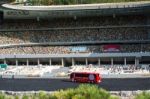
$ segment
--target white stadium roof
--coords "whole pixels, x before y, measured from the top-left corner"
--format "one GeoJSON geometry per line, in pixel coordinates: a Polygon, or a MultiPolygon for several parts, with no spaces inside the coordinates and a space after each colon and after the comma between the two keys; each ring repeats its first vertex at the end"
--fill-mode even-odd
{"type": "Polygon", "coordinates": [[[94,4],[88,4],[72,5],[59,5],[43,6],[27,6],[16,4],[3,4],[2,6],[6,8],[20,10],[38,10],[42,11],[43,9],[43,11],[52,10],[77,10],[92,9],[98,9],[113,8],[124,8],[135,7],[139,7],[150,6],[150,1],[143,1],[141,2],[134,2],[118,3],[110,3],[94,4]]]}

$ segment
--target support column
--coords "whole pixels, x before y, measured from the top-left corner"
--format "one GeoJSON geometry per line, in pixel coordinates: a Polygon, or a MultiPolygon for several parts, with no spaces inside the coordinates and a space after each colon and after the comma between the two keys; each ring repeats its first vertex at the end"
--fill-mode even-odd
{"type": "Polygon", "coordinates": [[[7,64],[6,59],[4,59],[4,64],[7,64]]]}
{"type": "Polygon", "coordinates": [[[124,58],[124,66],[126,66],[127,65],[126,58],[124,58]]]}
{"type": "Polygon", "coordinates": [[[64,59],[62,57],[62,67],[64,67],[64,59]]]}
{"type": "Polygon", "coordinates": [[[40,59],[37,60],[38,66],[40,65],[40,59]]]}
{"type": "Polygon", "coordinates": [[[98,64],[100,67],[101,63],[100,58],[98,58],[98,64]]]}
{"type": "Polygon", "coordinates": [[[114,66],[113,59],[112,57],[111,59],[111,66],[113,67],[114,66]]]}
{"type": "Polygon", "coordinates": [[[50,67],[52,65],[52,61],[50,57],[49,62],[50,67]]]}
{"type": "Polygon", "coordinates": [[[88,64],[88,59],[86,58],[85,62],[86,60],[86,67],[88,64]]]}
{"type": "Polygon", "coordinates": [[[134,70],[136,70],[137,64],[137,60],[135,56],[135,65],[134,68],[133,66],[134,70]]]}
{"type": "Polygon", "coordinates": [[[139,68],[139,62],[140,62],[138,57],[137,60],[137,65],[139,68]]]}
{"type": "MultiPolygon", "coordinates": [[[[150,15],[147,16],[147,22],[146,20],[148,26],[149,24],[150,26],[150,15]]],[[[147,31],[148,35],[148,39],[150,39],[150,29],[148,27],[147,31]]]]}
{"type": "Polygon", "coordinates": [[[72,66],[76,65],[75,64],[74,58],[72,58],[72,66]]]}
{"type": "Polygon", "coordinates": [[[135,67],[138,67],[139,65],[139,59],[137,58],[135,58],[135,67]]]}
{"type": "Polygon", "coordinates": [[[18,66],[18,60],[16,58],[16,66],[18,66]]]}
{"type": "Polygon", "coordinates": [[[26,63],[26,65],[29,66],[29,60],[27,58],[26,63]]]}
{"type": "Polygon", "coordinates": [[[148,39],[150,39],[150,29],[148,29],[148,39]]]}
{"type": "Polygon", "coordinates": [[[136,58],[135,59],[135,67],[137,65],[136,58]]]}

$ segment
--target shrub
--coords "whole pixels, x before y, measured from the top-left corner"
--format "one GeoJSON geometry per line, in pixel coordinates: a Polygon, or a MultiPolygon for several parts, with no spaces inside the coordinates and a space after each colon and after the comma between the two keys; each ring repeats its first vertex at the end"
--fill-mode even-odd
{"type": "Polygon", "coordinates": [[[143,92],[141,93],[136,96],[135,95],[135,99],[150,99],[150,92],[143,92]]]}
{"type": "Polygon", "coordinates": [[[0,94],[0,99],[5,99],[6,98],[5,94],[1,93],[0,94]]]}
{"type": "Polygon", "coordinates": [[[42,91],[40,91],[38,95],[38,99],[48,99],[48,94],[47,96],[46,92],[42,91]]]}
{"type": "Polygon", "coordinates": [[[19,96],[15,96],[14,99],[19,99],[19,96]]]}
{"type": "Polygon", "coordinates": [[[24,96],[23,94],[22,99],[29,99],[29,96],[25,95],[24,96]]]}
{"type": "Polygon", "coordinates": [[[78,88],[65,90],[60,90],[59,92],[55,92],[53,95],[57,97],[57,99],[117,99],[119,98],[109,95],[111,94],[106,91],[106,90],[98,88],[99,87],[95,85],[91,85],[87,84],[89,85],[80,85],[78,88]]]}
{"type": "MultiPolygon", "coordinates": [[[[0,93],[0,99],[118,99],[118,97],[113,96],[105,90],[98,87],[98,86],[90,84],[83,84],[78,87],[76,88],[69,88],[71,89],[57,91],[51,94],[47,94],[46,92],[42,91],[41,90],[38,94],[26,95],[21,96],[23,97],[7,95],[0,93]]],[[[136,98],[139,99],[146,99],[144,98],[136,98]]]]}

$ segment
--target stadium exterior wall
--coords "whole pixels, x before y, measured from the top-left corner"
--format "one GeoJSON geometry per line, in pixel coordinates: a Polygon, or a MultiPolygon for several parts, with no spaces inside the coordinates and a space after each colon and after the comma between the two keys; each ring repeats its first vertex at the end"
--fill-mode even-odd
{"type": "Polygon", "coordinates": [[[0,54],[0,59],[11,58],[72,58],[72,57],[76,58],[80,57],[78,58],[92,57],[90,58],[97,57],[150,57],[150,52],[144,52],[138,53],[134,52],[136,53],[95,53],[81,54],[28,54],[22,55],[24,54],[7,54],[9,55],[5,54],[5,55],[0,54]]]}
{"type": "Polygon", "coordinates": [[[4,13],[4,18],[7,19],[35,19],[40,18],[38,19],[53,18],[71,17],[78,17],[95,16],[104,16],[125,15],[130,15],[145,14],[145,15],[150,13],[150,2],[142,4],[132,4],[132,3],[127,4],[109,5],[102,4],[92,5],[92,4],[80,6],[81,5],[72,6],[74,7],[66,6],[61,6],[63,7],[55,6],[41,6],[43,7],[37,6],[21,6],[5,4],[3,5],[2,6],[4,13]]]}
{"type": "Polygon", "coordinates": [[[126,66],[128,64],[126,63],[131,64],[137,67],[143,65],[143,63],[147,65],[147,67],[150,63],[150,52],[147,52],[143,53],[101,53],[77,54],[52,54],[46,55],[48,54],[35,54],[17,55],[0,55],[0,63],[16,66],[27,65],[27,66],[32,65],[37,66],[44,65],[48,66],[55,65],[51,62],[57,62],[57,67],[58,65],[58,64],[62,66],[72,66],[76,65],[76,62],[79,61],[83,64],[81,65],[87,65],[91,64],[91,59],[97,62],[96,64],[94,63],[93,65],[99,66],[102,65],[100,64],[105,65],[103,64],[111,66],[117,65],[113,62],[119,61],[117,62],[121,61],[121,64],[119,62],[119,65],[122,65],[126,66]],[[101,63],[101,59],[102,61],[106,61],[108,63],[101,63]],[[143,62],[141,64],[141,61],[145,61],[143,62]]]}

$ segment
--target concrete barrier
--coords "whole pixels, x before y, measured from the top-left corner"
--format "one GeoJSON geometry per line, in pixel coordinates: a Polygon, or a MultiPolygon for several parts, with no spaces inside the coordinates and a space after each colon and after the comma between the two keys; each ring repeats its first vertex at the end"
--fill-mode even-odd
{"type": "Polygon", "coordinates": [[[2,75],[2,78],[14,78],[14,75],[2,75]]]}

